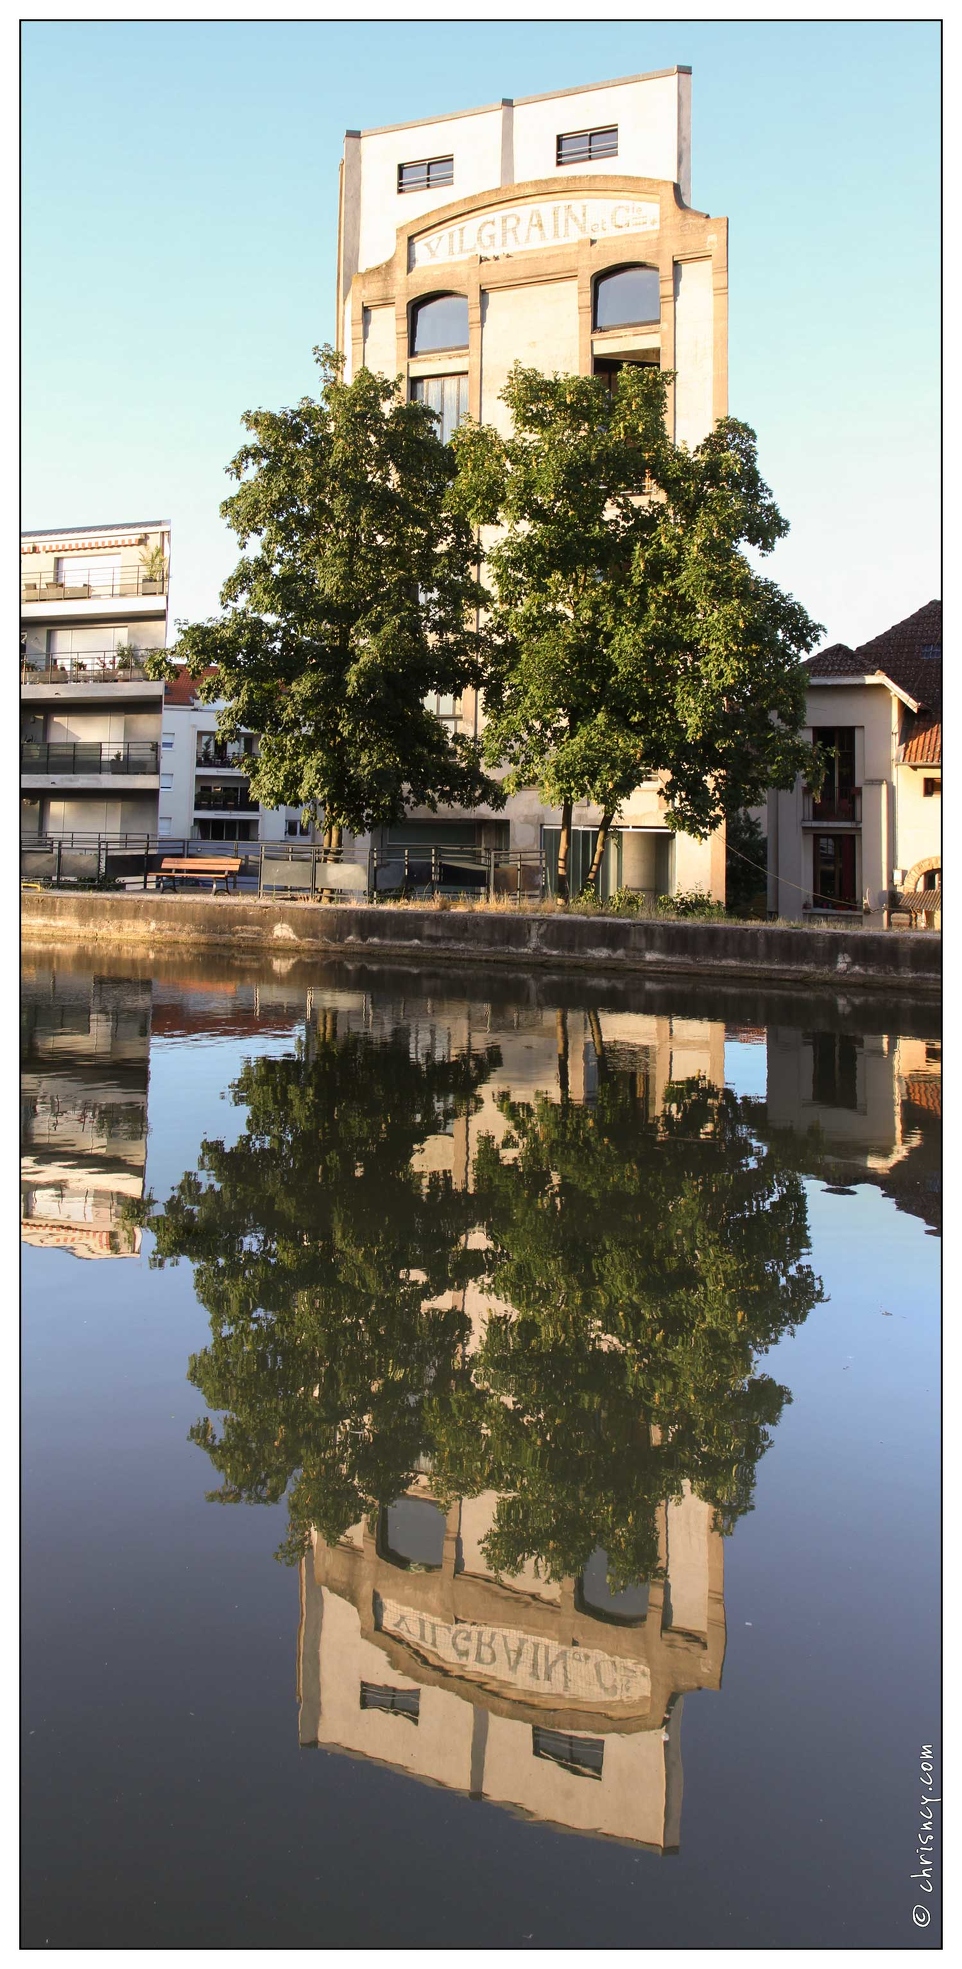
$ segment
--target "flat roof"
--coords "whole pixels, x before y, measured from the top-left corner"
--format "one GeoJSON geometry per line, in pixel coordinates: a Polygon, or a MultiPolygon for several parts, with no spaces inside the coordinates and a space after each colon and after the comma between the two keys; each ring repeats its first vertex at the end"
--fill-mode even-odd
{"type": "Polygon", "coordinates": [[[166,519],[97,523],[92,523],[82,526],[23,530],[20,537],[23,541],[46,538],[63,538],[75,535],[82,536],[93,533],[128,532],[139,530],[156,530],[164,528],[170,529],[171,523],[166,519]]]}
{"type": "Polygon", "coordinates": [[[436,116],[387,126],[378,126],[361,130],[348,129],[344,134],[348,137],[363,137],[431,126],[438,123],[445,123],[465,117],[490,113],[506,106],[514,107],[564,98],[638,82],[665,78],[672,75],[693,73],[690,65],[675,65],[674,67],[638,74],[618,77],[517,99],[507,98],[480,107],[440,114],[436,116]]]}

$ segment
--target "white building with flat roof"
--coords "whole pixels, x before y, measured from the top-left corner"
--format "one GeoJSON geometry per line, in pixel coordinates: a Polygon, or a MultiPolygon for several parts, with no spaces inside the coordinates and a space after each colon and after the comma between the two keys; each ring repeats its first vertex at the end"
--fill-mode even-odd
{"type": "MultiPolygon", "coordinates": [[[[340,179],[336,333],[350,379],[361,366],[402,379],[409,394],[437,410],[445,439],[466,415],[505,429],[507,416],[500,394],[515,361],[553,372],[612,377],[628,362],[673,371],[668,410],[674,437],[694,446],[727,411],[727,222],[692,208],[690,180],[691,71],[681,67],[380,129],[346,132],[340,179]]],[[[665,894],[697,888],[724,899],[724,829],[704,843],[667,829],[659,782],[653,780],[626,801],[606,855],[602,892],[623,885],[665,894]]],[[[403,841],[551,851],[560,818],[533,790],[512,797],[502,817],[489,809],[413,815],[375,840],[378,847],[403,841]]],[[[575,811],[571,874],[576,887],[589,865],[601,811],[583,802],[575,811]]],[[[437,705],[451,725],[477,734],[485,716],[476,692],[437,705]]]]}

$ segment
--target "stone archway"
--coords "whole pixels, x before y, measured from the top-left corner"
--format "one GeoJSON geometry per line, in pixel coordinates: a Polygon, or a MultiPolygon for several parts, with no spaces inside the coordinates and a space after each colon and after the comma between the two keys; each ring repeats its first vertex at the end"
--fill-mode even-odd
{"type": "Polygon", "coordinates": [[[903,894],[910,894],[922,885],[921,879],[928,871],[937,870],[941,873],[941,858],[939,854],[921,859],[908,870],[903,885],[903,894]]]}

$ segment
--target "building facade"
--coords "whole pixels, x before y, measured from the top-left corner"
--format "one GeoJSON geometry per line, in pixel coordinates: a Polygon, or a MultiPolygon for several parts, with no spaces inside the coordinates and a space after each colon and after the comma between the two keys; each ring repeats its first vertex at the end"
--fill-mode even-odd
{"type": "Polygon", "coordinates": [[[875,913],[885,920],[901,904],[905,920],[930,928],[941,925],[941,744],[942,604],[935,600],[855,651],[840,643],[815,655],[806,665],[809,677],[804,737],[817,746],[827,766],[817,794],[800,779],[791,791],[768,795],[769,913],[801,921],[808,915],[875,913]]]}
{"type": "Polygon", "coordinates": [[[144,656],[166,645],[170,523],[156,521],[34,532],[21,535],[21,829],[25,840],[156,834],[161,775],[161,715],[164,687],[145,676],[144,656]]]}
{"type": "Polygon", "coordinates": [[[300,809],[264,809],[251,794],[249,776],[260,743],[256,734],[245,733],[230,742],[217,735],[217,721],[223,702],[204,703],[200,700],[197,681],[183,672],[167,683],[164,694],[160,792],[157,831],[161,838],[246,845],[279,840],[310,839],[314,830],[302,820],[300,809]]]}
{"type": "Polygon", "coordinates": [[[315,1536],[312,1552],[302,1563],[298,1670],[299,1742],[372,1758],[415,1776],[577,1831],[615,1837],[663,1853],[679,1850],[682,1796],[681,1723],[684,1692],[720,1688],[725,1646],[722,1540],[711,1509],[689,1491],[660,1510],[660,1561],[666,1576],[616,1595],[606,1586],[604,1553],[596,1553],[580,1579],[546,1580],[530,1564],[520,1576],[495,1576],[481,1551],[498,1500],[492,1492],[459,1501],[445,1513],[432,1498],[429,1478],[422,1478],[380,1515],[376,1528],[358,1524],[333,1547],[315,1536]]]}
{"type": "Polygon", "coordinates": [[[126,1214],[144,1195],[147,1146],[147,1109],[152,991],[150,981],[60,970],[55,959],[25,955],[21,1000],[21,1241],[27,1244],[64,1249],[83,1259],[133,1256],[140,1252],[141,1232],[126,1214]]]}
{"type": "MultiPolygon", "coordinates": [[[[402,379],[409,394],[437,409],[445,439],[466,415],[507,430],[500,394],[515,360],[551,372],[613,377],[626,362],[674,371],[669,413],[674,438],[694,446],[727,410],[727,221],[696,211],[690,204],[690,70],[680,68],[384,129],[347,132],[341,169],[336,324],[349,378],[362,366],[402,379]]],[[[652,781],[626,801],[608,853],[603,890],[623,885],[664,894],[697,888],[724,900],[724,829],[704,843],[667,829],[660,785],[652,781]]],[[[501,818],[487,809],[437,816],[418,811],[374,844],[381,847],[404,839],[458,844],[551,852],[561,816],[530,792],[513,797],[501,818]]],[[[601,811],[583,803],[575,809],[572,876],[576,887],[589,865],[601,811]]],[[[453,725],[477,734],[484,716],[475,692],[436,706],[453,725]]]]}

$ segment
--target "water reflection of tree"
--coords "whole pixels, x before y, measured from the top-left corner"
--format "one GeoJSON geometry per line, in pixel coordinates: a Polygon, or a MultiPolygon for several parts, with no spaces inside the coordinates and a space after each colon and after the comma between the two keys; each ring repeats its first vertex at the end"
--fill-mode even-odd
{"type": "Polygon", "coordinates": [[[307,1055],[248,1062],[230,1093],[248,1111],[245,1131],[234,1147],[206,1140],[197,1174],[186,1174],[160,1217],[153,1219],[158,1264],[184,1255],[194,1261],[196,1291],[211,1317],[212,1343],[190,1361],[189,1376],[212,1409],[226,1412],[220,1435],[207,1417],[192,1432],[224,1479],[218,1500],[274,1503],[288,1491],[293,1550],[310,1524],[335,1539],[379,1498],[394,1496],[408,1480],[426,1441],[425,1406],[439,1380],[450,1375],[466,1330],[459,1288],[472,1259],[462,1243],[472,1215],[472,1200],[443,1173],[417,1174],[410,1163],[417,1146],[471,1107],[498,1056],[415,1060],[403,1030],[381,1045],[351,1033],[339,1040],[331,1027],[307,1055]]]}
{"type": "Polygon", "coordinates": [[[231,1093],[249,1112],[238,1144],[204,1143],[199,1174],[187,1174],[154,1224],[158,1263],[184,1255],[194,1260],[196,1289],[211,1318],[212,1344],[190,1362],[190,1377],[224,1420],[219,1433],[207,1417],[191,1431],[223,1477],[222,1501],[288,1502],[292,1554],[312,1523],[330,1542],[429,1467],[440,1499],[492,1489],[500,1498],[486,1553],[507,1574],[531,1560],[555,1577],[579,1572],[598,1543],[606,1550],[613,1585],[651,1576],[657,1567],[656,1506],[689,1482],[728,1529],[751,1502],[755,1467],[788,1394],[754,1367],[759,1354],[806,1316],[821,1292],[805,1260],[809,1239],[802,1186],[753,1136],[750,1105],[699,1080],[672,1087],[655,1121],[630,1076],[603,1073],[594,1105],[501,1099],[509,1135],[479,1144],[473,1193],[410,1166],[416,1147],[472,1107],[497,1057],[415,1060],[403,1031],[382,1042],[328,1031],[311,1055],[249,1062],[231,1093]],[[472,1341],[460,1291],[473,1277],[475,1314],[493,1303],[472,1341]]]}
{"type": "Polygon", "coordinates": [[[655,1506],[690,1483],[727,1530],[750,1504],[757,1462],[788,1396],[770,1377],[754,1373],[755,1357],[806,1316],[821,1290],[804,1260],[809,1234],[802,1185],[756,1145],[749,1125],[750,1105],[700,1080],[670,1087],[657,1122],[650,1122],[631,1075],[605,1075],[591,1107],[539,1098],[533,1103],[501,1102],[511,1132],[500,1147],[482,1141],[475,1170],[490,1249],[488,1275],[493,1294],[511,1310],[494,1310],[471,1366],[473,1387],[487,1387],[486,1433],[464,1431],[437,1458],[453,1490],[495,1489],[503,1493],[487,1548],[489,1560],[511,1573],[533,1558],[557,1576],[579,1573],[597,1543],[606,1549],[613,1584],[649,1576],[656,1567],[655,1506]]]}

